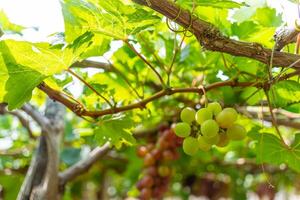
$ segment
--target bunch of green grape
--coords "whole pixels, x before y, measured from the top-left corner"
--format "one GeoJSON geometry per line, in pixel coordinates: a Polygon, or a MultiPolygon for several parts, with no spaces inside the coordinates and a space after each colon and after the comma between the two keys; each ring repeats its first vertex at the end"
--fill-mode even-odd
{"type": "Polygon", "coordinates": [[[187,154],[192,156],[196,154],[199,149],[205,151],[209,151],[213,145],[220,147],[224,147],[228,144],[230,140],[241,140],[246,137],[247,133],[244,127],[236,123],[237,118],[238,114],[236,110],[232,108],[224,108],[223,111],[220,104],[216,102],[208,103],[207,107],[200,109],[196,112],[193,108],[187,107],[182,110],[180,116],[182,122],[177,123],[174,127],[174,131],[177,136],[184,138],[183,145],[183,151],[187,154]]]}

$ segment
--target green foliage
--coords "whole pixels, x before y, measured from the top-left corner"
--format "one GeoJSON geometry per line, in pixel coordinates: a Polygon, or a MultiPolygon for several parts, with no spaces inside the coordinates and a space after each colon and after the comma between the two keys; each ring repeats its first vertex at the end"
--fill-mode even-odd
{"type": "Polygon", "coordinates": [[[11,22],[10,22],[8,18],[3,10],[0,10],[0,29],[4,30],[2,31],[7,31],[9,32],[21,34],[21,32],[25,27],[15,24],[11,22]]]}
{"type": "Polygon", "coordinates": [[[291,168],[298,172],[300,172],[299,159],[300,153],[299,155],[300,149],[300,134],[296,134],[293,142],[291,146],[287,146],[277,137],[271,134],[262,132],[258,133],[257,130],[253,130],[248,134],[257,142],[256,146],[257,150],[256,154],[257,156],[257,162],[261,164],[266,163],[271,163],[277,165],[285,164],[289,166],[291,168]]]}
{"type": "MultiPolygon", "coordinates": [[[[237,87],[233,84],[206,91],[206,99],[197,93],[181,93],[157,97],[163,89],[199,87],[228,81],[262,83],[268,80],[270,67],[252,59],[209,51],[199,45],[199,41],[189,32],[184,35],[180,27],[170,21],[169,26],[180,31],[171,31],[162,15],[148,8],[126,0],[65,0],[61,2],[65,30],[60,41],[52,43],[45,42],[39,43],[10,39],[16,33],[20,34],[24,27],[10,23],[4,12],[0,10],[0,25],[6,36],[0,42],[0,103],[5,102],[10,110],[19,108],[28,101],[41,109],[45,107],[46,94],[34,89],[44,81],[67,97],[71,96],[89,111],[113,110],[125,106],[124,112],[95,119],[77,117],[73,112],[67,113],[66,128],[60,156],[62,170],[83,158],[87,150],[108,142],[117,149],[118,161],[106,160],[98,164],[83,177],[67,186],[66,198],[75,199],[83,193],[85,185],[93,185],[96,189],[103,179],[102,174],[107,173],[112,177],[111,182],[116,185],[112,199],[127,196],[137,196],[135,185],[142,167],[142,161],[135,154],[135,144],[147,144],[151,138],[136,134],[141,130],[151,130],[164,122],[178,122],[181,108],[191,106],[196,108],[203,107],[204,101],[217,102],[224,107],[241,108],[247,115],[238,115],[237,122],[247,130],[252,129],[248,138],[241,141],[226,141],[221,132],[219,138],[213,137],[206,141],[194,132],[205,120],[199,118],[214,119],[219,112],[219,104],[207,114],[198,113],[197,123],[189,115],[193,112],[187,112],[182,119],[191,124],[191,131],[187,129],[177,135],[190,136],[194,139],[185,141],[184,149],[180,148],[180,158],[174,165],[171,193],[183,198],[188,198],[187,181],[191,176],[203,177],[214,174],[217,179],[230,180],[230,192],[234,199],[245,199],[247,191],[253,190],[261,180],[267,181],[260,169],[260,165],[286,166],[284,175],[281,171],[269,175],[277,184],[293,184],[296,178],[295,174],[300,172],[299,152],[300,135],[296,134],[294,139],[294,128],[279,127],[288,146],[284,145],[277,136],[274,127],[268,129],[258,124],[257,115],[248,112],[252,107],[258,110],[267,99],[263,89],[251,85],[247,87],[237,87]],[[78,61],[96,59],[109,60],[104,67],[71,65],[78,61]],[[244,160],[252,164],[257,168],[254,172],[249,169],[253,166],[236,169],[236,165],[244,160]],[[149,62],[165,82],[163,85],[150,67],[149,62]],[[71,75],[67,70],[71,67],[77,77],[71,75]],[[220,139],[223,143],[211,146],[206,143],[216,143],[220,139]],[[138,102],[150,98],[146,105],[138,102]],[[193,158],[185,155],[183,151],[193,154],[193,158]],[[86,83],[79,82],[78,77],[81,77],[86,83]],[[134,109],[126,107],[133,104],[134,109]],[[120,164],[118,159],[125,161],[120,164]]],[[[262,0],[247,0],[243,1],[225,0],[176,0],[176,5],[188,10],[195,16],[214,25],[229,38],[247,42],[256,42],[268,48],[274,48],[273,36],[275,29],[283,24],[282,14],[262,0]]],[[[22,150],[17,159],[12,156],[0,156],[0,170],[16,170],[28,167],[36,142],[29,137],[27,131],[18,121],[16,117],[0,116],[0,139],[8,139],[12,144],[8,149],[9,153],[22,150]]],[[[286,80],[278,80],[280,76],[294,69],[280,71],[280,66],[275,66],[271,72],[274,79],[268,92],[272,106],[280,111],[279,120],[290,120],[281,113],[292,112],[288,115],[300,114],[300,92],[299,81],[296,77],[286,80]]],[[[9,193],[8,199],[15,199],[16,187],[11,181],[20,182],[24,177],[1,175],[0,184],[7,188],[9,193]]],[[[40,131],[34,123],[34,136],[40,135],[40,131]]],[[[229,117],[225,115],[221,121],[229,122],[229,117]]],[[[217,130],[209,130],[207,132],[217,134],[217,130]]],[[[295,49],[293,43],[289,49],[295,49]]]]}
{"type": "Polygon", "coordinates": [[[102,145],[108,141],[117,148],[120,148],[123,143],[130,145],[135,144],[136,140],[135,139],[129,131],[133,126],[134,124],[132,120],[128,117],[120,117],[116,118],[113,118],[101,121],[95,129],[94,135],[95,134],[96,141],[101,145],[102,145]]]}

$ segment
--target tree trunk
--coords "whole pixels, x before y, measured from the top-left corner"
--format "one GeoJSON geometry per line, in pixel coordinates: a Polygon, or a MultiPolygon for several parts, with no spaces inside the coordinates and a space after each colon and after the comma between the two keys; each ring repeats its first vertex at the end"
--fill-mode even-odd
{"type": "Polygon", "coordinates": [[[58,177],[59,167],[59,149],[61,137],[63,135],[64,127],[64,122],[63,120],[65,112],[65,108],[60,104],[51,100],[48,100],[45,114],[45,118],[46,124],[40,124],[43,129],[41,137],[39,139],[39,145],[35,157],[33,158],[17,199],[20,200],[54,200],[59,199],[58,189],[59,181],[58,177]]]}

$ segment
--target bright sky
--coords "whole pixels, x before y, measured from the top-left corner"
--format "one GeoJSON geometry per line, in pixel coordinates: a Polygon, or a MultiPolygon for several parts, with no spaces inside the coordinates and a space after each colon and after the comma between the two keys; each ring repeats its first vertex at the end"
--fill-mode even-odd
{"type": "Polygon", "coordinates": [[[24,38],[33,41],[39,41],[44,40],[48,35],[56,32],[60,32],[64,30],[63,18],[60,5],[59,0],[0,0],[0,10],[3,9],[6,14],[7,14],[11,21],[17,24],[22,25],[26,27],[36,27],[40,30],[37,32],[32,29],[26,30],[24,33],[24,38]]]}

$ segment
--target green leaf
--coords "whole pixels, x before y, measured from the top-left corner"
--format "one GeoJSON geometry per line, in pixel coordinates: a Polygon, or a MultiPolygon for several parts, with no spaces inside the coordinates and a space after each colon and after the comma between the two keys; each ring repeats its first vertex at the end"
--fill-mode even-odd
{"type": "Polygon", "coordinates": [[[267,133],[258,133],[258,130],[254,130],[249,133],[249,136],[253,138],[257,143],[256,150],[257,158],[257,162],[261,164],[264,163],[268,163],[276,165],[286,164],[292,169],[298,172],[300,172],[300,134],[296,134],[295,139],[293,143],[290,147],[285,146],[279,138],[271,134],[267,133]]]}
{"type": "Polygon", "coordinates": [[[21,32],[24,28],[24,27],[10,22],[8,18],[2,9],[1,11],[0,9],[0,27],[1,27],[3,31],[7,31],[15,33],[21,34],[21,32]]]}
{"type": "Polygon", "coordinates": [[[233,23],[231,27],[232,31],[232,34],[238,36],[240,40],[241,39],[245,39],[249,38],[250,35],[257,32],[259,29],[258,25],[256,24],[252,21],[244,21],[246,22],[238,23],[233,23]]]}
{"type": "Polygon", "coordinates": [[[277,107],[284,107],[290,104],[298,102],[300,98],[300,85],[298,82],[291,80],[287,80],[279,82],[272,86],[269,92],[270,98],[272,103],[277,107]]]}
{"type": "Polygon", "coordinates": [[[31,93],[34,88],[46,78],[67,68],[76,60],[73,50],[69,48],[63,50],[59,49],[55,46],[51,46],[46,43],[37,43],[35,44],[28,42],[9,40],[0,41],[0,76],[1,80],[0,85],[0,101],[8,102],[8,107],[10,110],[22,106],[23,103],[29,101],[31,97],[31,93]]]}
{"type": "Polygon", "coordinates": [[[61,48],[56,48],[56,46],[52,46],[47,43],[33,43],[22,41],[9,40],[0,41],[0,49],[6,63],[14,63],[19,64],[23,66],[29,67],[47,76],[52,75],[61,71],[68,68],[72,63],[76,61],[76,57],[73,53],[73,50],[69,49],[62,50],[61,48]]]}
{"type": "Polygon", "coordinates": [[[135,139],[129,131],[133,126],[133,121],[128,117],[122,117],[118,118],[115,118],[107,120],[102,121],[99,125],[94,131],[96,140],[102,145],[106,142],[108,141],[113,145],[117,147],[119,147],[124,143],[130,145],[134,144],[136,141],[135,139]]]}
{"type": "MultiPolygon", "coordinates": [[[[65,22],[65,33],[67,42],[70,42],[87,31],[90,31],[96,34],[100,34],[111,37],[117,39],[125,39],[131,34],[135,34],[149,27],[158,22],[160,18],[151,14],[154,12],[147,11],[141,8],[136,8],[137,4],[129,5],[125,5],[122,1],[118,0],[110,1],[98,1],[68,0],[64,0],[62,4],[64,20],[65,22]]],[[[99,36],[97,44],[101,46],[100,40],[99,36]]]]}
{"type": "Polygon", "coordinates": [[[257,22],[263,26],[268,27],[277,27],[281,25],[282,23],[282,16],[281,14],[279,15],[276,14],[276,10],[273,8],[263,7],[265,8],[258,8],[256,11],[256,12],[252,18],[257,21],[257,22]]]}

